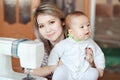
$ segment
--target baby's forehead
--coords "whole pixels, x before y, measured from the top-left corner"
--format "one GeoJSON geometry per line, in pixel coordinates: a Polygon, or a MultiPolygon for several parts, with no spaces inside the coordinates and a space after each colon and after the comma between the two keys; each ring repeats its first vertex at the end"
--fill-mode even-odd
{"type": "Polygon", "coordinates": [[[73,16],[69,19],[71,23],[72,22],[76,22],[81,21],[79,22],[85,21],[89,21],[88,17],[84,15],[80,15],[82,16],[73,16]]]}
{"type": "Polygon", "coordinates": [[[69,18],[71,19],[75,19],[76,17],[76,19],[86,17],[88,16],[82,15],[73,15],[69,18]]]}
{"type": "Polygon", "coordinates": [[[74,17],[76,18],[72,18],[69,23],[71,26],[75,25],[78,26],[76,25],[81,26],[88,25],[90,22],[88,18],[86,17],[74,17]]]}

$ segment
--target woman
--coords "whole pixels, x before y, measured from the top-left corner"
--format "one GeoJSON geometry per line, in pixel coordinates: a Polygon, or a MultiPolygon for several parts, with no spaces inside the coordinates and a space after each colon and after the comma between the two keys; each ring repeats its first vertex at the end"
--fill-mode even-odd
{"type": "MultiPolygon", "coordinates": [[[[37,9],[36,9],[34,18],[35,20],[35,24],[34,28],[36,36],[38,40],[43,42],[44,43],[45,51],[46,52],[45,56],[43,60],[42,66],[46,66],[42,68],[33,69],[31,72],[32,75],[41,76],[46,76],[54,72],[53,69],[57,67],[56,66],[52,69],[47,69],[46,71],[47,65],[46,67],[47,63],[48,57],[51,50],[54,46],[56,44],[60,41],[66,38],[67,37],[66,33],[67,35],[67,32],[65,28],[64,19],[65,16],[64,15],[60,8],[59,8],[54,4],[50,2],[43,2],[45,3],[41,3],[37,9]]],[[[85,59],[88,59],[88,60],[90,64],[93,60],[92,50],[88,48],[86,50],[86,57],[90,57],[88,58],[90,59],[87,58],[85,59]]],[[[62,64],[60,60],[58,64],[58,65],[62,64]]]]}

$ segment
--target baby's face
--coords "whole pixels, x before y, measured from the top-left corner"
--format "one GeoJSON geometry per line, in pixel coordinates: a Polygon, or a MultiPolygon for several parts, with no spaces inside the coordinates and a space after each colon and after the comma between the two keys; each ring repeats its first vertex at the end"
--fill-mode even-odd
{"type": "Polygon", "coordinates": [[[89,38],[90,38],[91,34],[91,30],[90,23],[88,17],[83,15],[83,16],[76,17],[72,18],[70,25],[70,29],[68,30],[69,32],[75,39],[80,40],[85,40],[89,38]]]}

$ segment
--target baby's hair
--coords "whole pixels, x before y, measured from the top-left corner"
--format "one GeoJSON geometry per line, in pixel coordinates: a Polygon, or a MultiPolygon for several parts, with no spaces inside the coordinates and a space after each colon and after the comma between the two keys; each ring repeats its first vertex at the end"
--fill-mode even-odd
{"type": "Polygon", "coordinates": [[[84,12],[80,11],[76,11],[69,13],[66,17],[65,22],[66,28],[69,29],[70,27],[71,20],[75,17],[83,16],[87,16],[84,12]]]}

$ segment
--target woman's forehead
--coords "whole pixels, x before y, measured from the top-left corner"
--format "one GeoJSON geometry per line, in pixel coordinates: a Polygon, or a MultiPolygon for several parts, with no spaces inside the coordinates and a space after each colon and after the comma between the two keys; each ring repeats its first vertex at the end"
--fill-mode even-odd
{"type": "Polygon", "coordinates": [[[39,18],[45,18],[46,20],[46,16],[48,18],[57,18],[55,16],[48,14],[40,14],[36,17],[39,18]]]}
{"type": "Polygon", "coordinates": [[[38,23],[43,23],[48,22],[52,20],[55,20],[60,19],[56,17],[51,15],[44,14],[42,15],[38,15],[37,18],[38,23]]]}
{"type": "Polygon", "coordinates": [[[44,20],[42,19],[47,20],[52,19],[56,19],[56,17],[51,15],[43,14],[45,15],[39,15],[37,16],[37,20],[44,20]]]}

